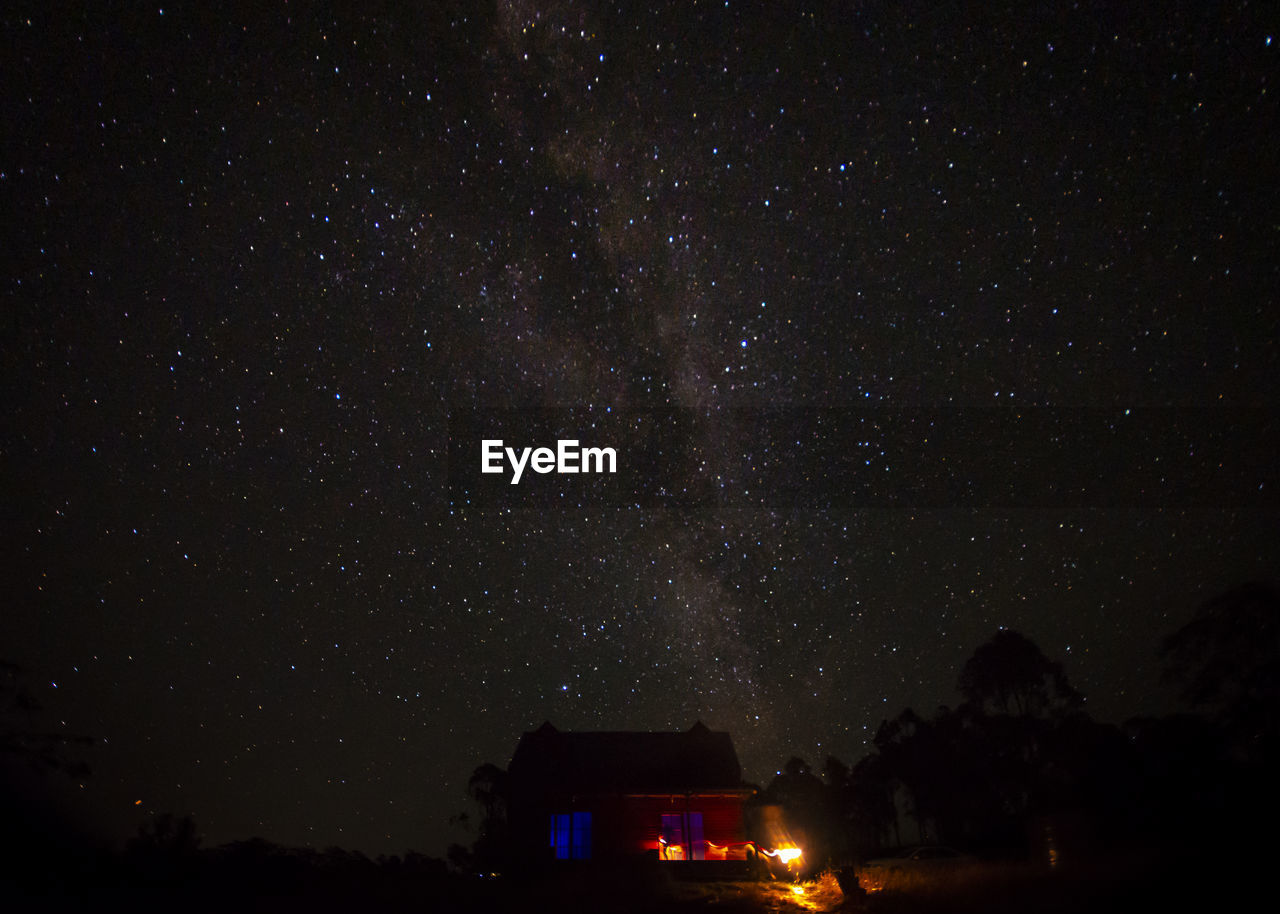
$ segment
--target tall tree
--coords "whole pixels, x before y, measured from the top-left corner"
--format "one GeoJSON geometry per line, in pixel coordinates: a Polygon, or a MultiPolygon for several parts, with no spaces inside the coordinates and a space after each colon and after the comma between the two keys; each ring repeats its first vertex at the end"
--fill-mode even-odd
{"type": "Polygon", "coordinates": [[[462,869],[504,870],[510,861],[510,841],[508,825],[508,772],[492,763],[484,763],[476,767],[468,781],[468,794],[481,808],[483,812],[476,839],[470,851],[460,847],[450,849],[451,860],[462,869]]]}
{"type": "Polygon", "coordinates": [[[1273,583],[1254,582],[1241,585],[1203,603],[1188,623],[1164,640],[1160,653],[1165,665],[1165,680],[1180,685],[1182,697],[1194,708],[1219,721],[1237,751],[1251,760],[1275,759],[1280,743],[1280,589],[1273,583]]]}
{"type": "Polygon", "coordinates": [[[1069,684],[1060,664],[1050,661],[1032,641],[1016,631],[1003,629],[976,650],[974,654],[965,664],[958,682],[958,689],[968,701],[983,710],[1020,716],[1038,716],[1075,707],[1081,703],[1081,697],[1069,684]]]}
{"type": "Polygon", "coordinates": [[[508,775],[506,771],[491,763],[483,763],[475,769],[468,781],[468,794],[484,810],[484,821],[488,824],[506,820],[508,775]]]}
{"type": "Polygon", "coordinates": [[[883,762],[883,770],[891,777],[894,788],[901,787],[906,798],[906,812],[916,821],[921,840],[927,840],[926,836],[938,837],[940,809],[945,778],[946,753],[942,751],[931,723],[921,718],[908,707],[894,719],[881,722],[873,741],[883,762]]]}
{"type": "Polygon", "coordinates": [[[855,859],[866,859],[887,845],[891,832],[897,828],[897,810],[894,801],[894,781],[882,758],[874,753],[863,758],[851,770],[835,757],[829,757],[824,768],[824,774],[843,835],[846,855],[855,859]]]}

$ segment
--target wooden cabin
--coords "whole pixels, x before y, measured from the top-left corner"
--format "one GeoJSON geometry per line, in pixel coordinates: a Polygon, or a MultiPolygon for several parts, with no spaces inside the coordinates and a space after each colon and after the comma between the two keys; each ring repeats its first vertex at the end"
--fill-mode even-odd
{"type": "Polygon", "coordinates": [[[743,804],[753,791],[743,787],[739,763],[729,733],[712,731],[700,722],[685,732],[560,732],[548,722],[521,737],[509,767],[509,819],[517,848],[530,861],[615,861],[646,859],[681,870],[719,871],[744,870],[755,852],[744,831],[743,804]]]}

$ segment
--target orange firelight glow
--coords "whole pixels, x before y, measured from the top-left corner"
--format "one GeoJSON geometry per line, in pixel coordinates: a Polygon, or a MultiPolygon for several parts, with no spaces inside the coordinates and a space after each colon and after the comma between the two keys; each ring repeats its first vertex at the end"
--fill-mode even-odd
{"type": "MultiPolygon", "coordinates": [[[[693,859],[718,860],[747,860],[747,849],[754,844],[749,841],[720,844],[704,839],[701,843],[702,856],[693,859]]],[[[660,861],[679,861],[687,859],[687,846],[679,843],[668,844],[665,837],[659,836],[658,840],[645,844],[648,848],[657,851],[660,861]]]]}
{"type": "Polygon", "coordinates": [[[763,850],[762,852],[767,856],[774,857],[780,860],[785,864],[790,865],[802,855],[801,849],[793,846],[779,848],[774,850],[763,850]]]}

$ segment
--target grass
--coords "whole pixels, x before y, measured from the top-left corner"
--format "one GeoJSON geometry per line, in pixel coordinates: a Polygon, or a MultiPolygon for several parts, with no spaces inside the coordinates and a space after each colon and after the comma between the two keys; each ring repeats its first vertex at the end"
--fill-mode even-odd
{"type": "Polygon", "coordinates": [[[1098,859],[1056,869],[1017,863],[979,863],[936,873],[902,871],[886,874],[860,874],[860,883],[870,891],[865,908],[869,914],[1060,914],[1123,912],[1127,914],[1149,911],[1170,914],[1174,912],[1232,910],[1243,903],[1243,880],[1239,878],[1216,881],[1193,861],[1135,854],[1098,859]]]}
{"type": "Polygon", "coordinates": [[[883,880],[877,890],[859,898],[845,898],[834,875],[827,873],[799,885],[788,881],[734,882],[677,881],[655,874],[581,872],[573,878],[551,878],[526,886],[504,885],[484,903],[462,903],[462,910],[522,913],[545,910],[563,914],[696,914],[796,914],[840,911],[858,914],[1093,914],[1232,910],[1243,905],[1239,880],[1210,883],[1186,860],[1133,855],[1055,869],[1012,863],[983,863],[938,873],[908,872],[883,880]]]}
{"type": "Polygon", "coordinates": [[[983,863],[940,872],[863,873],[860,882],[873,891],[863,897],[847,898],[830,872],[800,884],[784,881],[679,881],[661,868],[595,867],[550,871],[532,879],[476,879],[441,873],[397,880],[376,872],[345,879],[282,884],[215,884],[198,880],[154,886],[108,883],[48,894],[33,884],[16,893],[0,881],[0,909],[43,911],[138,909],[204,912],[227,911],[322,914],[330,911],[409,912],[434,911],[443,914],[526,914],[542,911],[567,914],[792,914],[845,911],[851,914],[1089,914],[1237,910],[1247,905],[1246,894],[1269,875],[1259,859],[1241,860],[1238,854],[1212,858],[1131,854],[1111,856],[1056,869],[1009,863],[983,863]]]}

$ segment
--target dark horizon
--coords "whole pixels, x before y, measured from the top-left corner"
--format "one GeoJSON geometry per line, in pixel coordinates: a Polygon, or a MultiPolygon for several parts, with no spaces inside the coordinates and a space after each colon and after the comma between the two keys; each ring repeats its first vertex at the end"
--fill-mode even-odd
{"type": "MultiPolygon", "coordinates": [[[[391,843],[369,846],[325,840],[291,840],[265,830],[220,834],[211,833],[199,809],[169,809],[135,806],[131,815],[94,818],[95,808],[82,791],[94,791],[95,770],[106,747],[100,737],[87,737],[94,745],[69,745],[56,754],[68,764],[84,763],[91,770],[88,775],[21,767],[27,761],[19,755],[9,773],[20,776],[9,783],[10,797],[31,816],[44,816],[47,820],[37,830],[57,842],[71,842],[66,846],[100,846],[118,851],[161,816],[192,817],[204,848],[209,849],[251,839],[265,839],[282,847],[312,848],[318,851],[336,847],[374,857],[415,852],[443,858],[449,844],[469,845],[475,838],[480,812],[465,791],[466,778],[482,763],[493,763],[505,769],[511,754],[474,760],[459,779],[460,787],[452,807],[442,807],[434,819],[425,820],[423,833],[441,835],[441,843],[398,847],[391,843]],[[471,821],[466,826],[452,822],[457,813],[467,813],[471,821]]],[[[743,763],[743,782],[763,789],[774,777],[783,774],[784,762],[799,757],[819,772],[831,756],[850,766],[876,750],[871,741],[879,726],[908,711],[927,719],[937,711],[962,706],[963,698],[953,684],[949,700],[902,705],[867,727],[860,753],[846,756],[828,749],[831,741],[820,739],[812,743],[812,755],[794,747],[781,755],[768,756],[759,746],[739,739],[730,731],[743,763]]],[[[1114,716],[1098,715],[1098,704],[1082,694],[1079,710],[1100,724],[1117,724],[1198,712],[1177,694],[1179,686],[1158,675],[1144,694],[1149,703],[1141,711],[1114,716]]],[[[513,751],[522,735],[548,722],[563,730],[576,730],[549,716],[511,735],[510,744],[513,751]]],[[[582,727],[585,731],[644,732],[644,727],[620,725],[582,727]]],[[[32,671],[19,672],[16,683],[26,690],[32,671]]],[[[677,732],[689,729],[678,722],[654,729],[677,732]]],[[[36,718],[46,720],[53,709],[44,702],[36,718]]],[[[1063,664],[1070,682],[1071,663],[1063,664]]]]}

